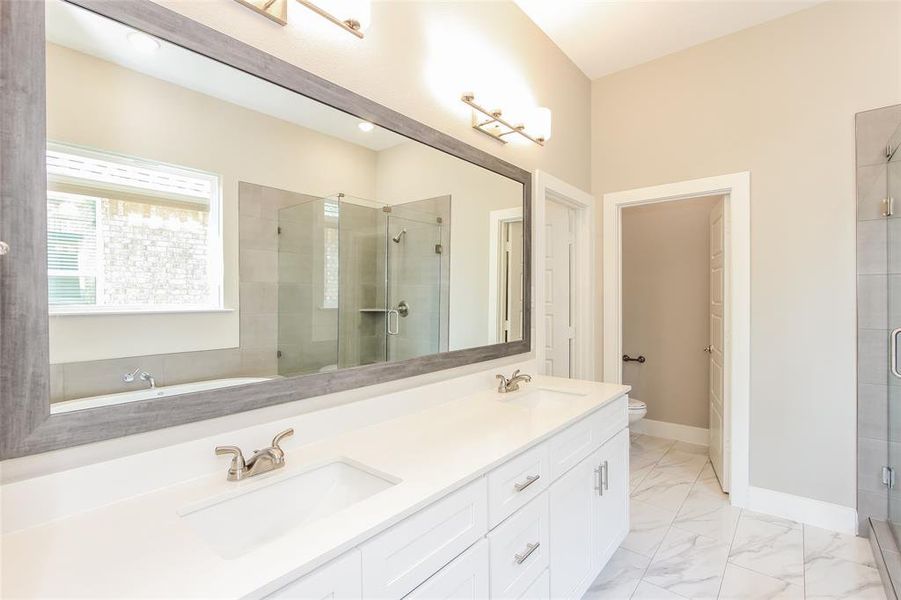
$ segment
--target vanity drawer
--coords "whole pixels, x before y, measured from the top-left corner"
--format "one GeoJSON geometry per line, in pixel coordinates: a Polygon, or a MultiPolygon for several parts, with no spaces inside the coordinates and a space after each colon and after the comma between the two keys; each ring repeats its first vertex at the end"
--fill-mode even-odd
{"type": "Polygon", "coordinates": [[[337,600],[358,600],[362,599],[361,586],[361,559],[359,550],[354,549],[305,576],[289,584],[266,597],[266,600],[299,600],[327,598],[337,600]]]}
{"type": "Polygon", "coordinates": [[[598,432],[597,438],[600,444],[605,443],[622,430],[628,427],[628,396],[624,395],[614,400],[592,415],[597,418],[593,421],[595,427],[598,432]]]}
{"type": "Polygon", "coordinates": [[[401,598],[438,571],[483,536],[487,530],[487,494],[485,477],[480,479],[427,507],[361,545],[363,580],[363,598],[401,598]]]}
{"type": "Polygon", "coordinates": [[[524,594],[549,565],[549,505],[547,493],[542,493],[536,498],[495,529],[489,533],[491,598],[518,598],[524,594]]]}
{"type": "Polygon", "coordinates": [[[548,440],[551,479],[555,480],[574,466],[616,433],[628,425],[627,398],[623,396],[591,414],[548,440]]]}
{"type": "Polygon", "coordinates": [[[550,576],[549,571],[547,568],[526,590],[523,594],[519,596],[517,600],[548,600],[550,597],[550,576]]]}
{"type": "Polygon", "coordinates": [[[489,597],[489,545],[487,541],[482,539],[406,596],[404,600],[482,600],[489,597]]]}
{"type": "Polygon", "coordinates": [[[546,443],[535,447],[505,463],[488,474],[488,504],[489,526],[493,528],[548,487],[551,479],[548,467],[548,448],[546,443]]]}

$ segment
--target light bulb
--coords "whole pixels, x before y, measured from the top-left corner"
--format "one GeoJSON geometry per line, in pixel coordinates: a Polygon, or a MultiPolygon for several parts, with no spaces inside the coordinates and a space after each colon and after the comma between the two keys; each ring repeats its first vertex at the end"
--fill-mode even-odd
{"type": "Polygon", "coordinates": [[[146,54],[150,54],[160,49],[160,42],[155,38],[143,32],[137,31],[128,32],[127,38],[131,46],[140,52],[146,54]]]}
{"type": "Polygon", "coordinates": [[[533,137],[545,141],[550,139],[552,131],[552,114],[551,110],[545,107],[538,107],[533,112],[528,129],[528,133],[533,137]]]}
{"type": "Polygon", "coordinates": [[[358,124],[358,128],[363,132],[367,132],[365,133],[371,132],[374,128],[374,124],[366,121],[363,121],[358,124]]]}

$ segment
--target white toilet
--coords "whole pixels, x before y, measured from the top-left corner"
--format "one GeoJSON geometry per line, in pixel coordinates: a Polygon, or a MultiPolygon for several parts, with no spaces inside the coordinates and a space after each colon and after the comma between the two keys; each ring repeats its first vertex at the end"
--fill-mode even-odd
{"type": "Polygon", "coordinates": [[[630,425],[642,419],[647,414],[647,407],[645,402],[630,397],[628,401],[628,420],[630,425]]]}

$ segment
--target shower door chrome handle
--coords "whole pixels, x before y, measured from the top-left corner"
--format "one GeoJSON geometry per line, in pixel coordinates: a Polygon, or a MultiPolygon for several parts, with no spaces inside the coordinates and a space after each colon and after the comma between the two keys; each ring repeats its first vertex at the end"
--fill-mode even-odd
{"type": "Polygon", "coordinates": [[[389,309],[387,312],[386,319],[387,335],[398,335],[399,331],[399,315],[398,310],[394,309],[389,309]],[[391,326],[392,322],[392,314],[394,317],[394,327],[391,326]]]}
{"type": "Polygon", "coordinates": [[[898,351],[897,347],[898,335],[901,334],[901,328],[895,328],[890,335],[890,366],[892,374],[897,378],[901,378],[901,372],[899,372],[898,361],[898,351]]]}

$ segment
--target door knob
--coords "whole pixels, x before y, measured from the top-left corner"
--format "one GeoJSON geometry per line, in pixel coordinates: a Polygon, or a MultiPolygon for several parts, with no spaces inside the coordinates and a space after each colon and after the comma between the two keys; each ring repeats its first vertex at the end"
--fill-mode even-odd
{"type": "Polygon", "coordinates": [[[712,353],[712,345],[709,345],[703,349],[703,351],[709,354],[712,353]]]}

